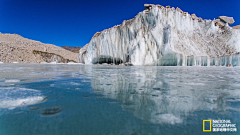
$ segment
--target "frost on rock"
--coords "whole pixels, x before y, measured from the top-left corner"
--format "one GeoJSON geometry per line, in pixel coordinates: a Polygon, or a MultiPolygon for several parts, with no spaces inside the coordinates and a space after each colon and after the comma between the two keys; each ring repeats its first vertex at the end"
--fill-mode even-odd
{"type": "Polygon", "coordinates": [[[184,12],[179,8],[170,8],[170,6],[164,7],[160,5],[147,4],[145,7],[146,9],[138,14],[132,20],[125,21],[121,24],[97,33],[93,36],[90,42],[79,51],[79,62],[87,64],[116,63],[116,64],[123,63],[131,63],[134,65],[139,65],[184,66],[194,66],[198,65],[202,66],[234,64],[232,66],[239,66],[240,52],[240,29],[233,29],[226,23],[219,19],[215,20],[202,20],[202,18],[198,17],[194,14],[191,15],[186,12],[184,12]]]}

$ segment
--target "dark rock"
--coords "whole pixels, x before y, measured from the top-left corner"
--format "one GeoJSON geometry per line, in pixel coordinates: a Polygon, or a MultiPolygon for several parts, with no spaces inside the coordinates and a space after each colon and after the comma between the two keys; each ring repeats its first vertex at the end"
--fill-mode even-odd
{"type": "Polygon", "coordinates": [[[196,20],[198,20],[198,22],[202,22],[202,18],[200,17],[196,20]]]}
{"type": "Polygon", "coordinates": [[[232,64],[228,64],[228,67],[233,67],[232,64]]]}
{"type": "Polygon", "coordinates": [[[126,65],[124,66],[132,66],[134,65],[128,62],[124,64],[126,65]]]}
{"type": "Polygon", "coordinates": [[[62,111],[61,110],[59,107],[54,107],[50,108],[47,108],[42,111],[41,112],[41,116],[53,116],[58,114],[62,111]]]}
{"type": "Polygon", "coordinates": [[[49,62],[64,63],[72,62],[77,63],[77,62],[72,60],[66,59],[65,59],[61,56],[57,54],[45,52],[40,51],[36,50],[33,50],[33,54],[36,56],[37,55],[41,55],[39,56],[43,58],[42,59],[46,62],[51,63],[49,62]]]}

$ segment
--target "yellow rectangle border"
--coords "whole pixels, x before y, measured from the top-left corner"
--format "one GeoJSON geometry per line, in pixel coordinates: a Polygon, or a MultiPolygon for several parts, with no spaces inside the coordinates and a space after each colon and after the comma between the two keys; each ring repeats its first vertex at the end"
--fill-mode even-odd
{"type": "Polygon", "coordinates": [[[203,132],[211,132],[211,120],[203,120],[203,132]],[[205,130],[205,122],[208,121],[210,122],[210,130],[205,130]]]}

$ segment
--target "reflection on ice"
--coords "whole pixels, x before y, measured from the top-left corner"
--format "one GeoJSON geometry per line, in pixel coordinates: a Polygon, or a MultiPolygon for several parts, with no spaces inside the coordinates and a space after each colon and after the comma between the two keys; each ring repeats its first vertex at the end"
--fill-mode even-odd
{"type": "Polygon", "coordinates": [[[182,123],[182,119],[173,115],[174,114],[154,114],[156,115],[152,117],[151,122],[156,123],[165,123],[169,124],[182,123]]]}
{"type": "Polygon", "coordinates": [[[44,96],[43,97],[39,91],[30,89],[22,88],[8,87],[10,88],[1,88],[0,91],[0,108],[6,108],[13,109],[17,107],[26,106],[36,104],[43,102],[46,98],[44,96]]]}
{"type": "Polygon", "coordinates": [[[21,81],[17,79],[11,79],[9,80],[5,80],[6,83],[19,82],[21,81]]]}
{"type": "Polygon", "coordinates": [[[93,76],[91,82],[92,87],[96,93],[105,95],[105,97],[119,100],[123,103],[122,106],[124,110],[130,111],[138,118],[155,123],[169,123],[173,124],[180,123],[188,116],[190,112],[201,110],[210,111],[215,111],[221,113],[227,113],[229,109],[232,110],[240,110],[236,107],[231,107],[227,105],[227,102],[231,102],[228,98],[234,99],[235,101],[240,99],[240,93],[237,80],[240,79],[238,75],[239,69],[232,70],[228,68],[210,67],[193,67],[195,68],[187,67],[183,68],[173,67],[142,67],[126,68],[125,67],[118,69],[109,69],[105,72],[106,70],[99,68],[93,69],[93,76]]]}

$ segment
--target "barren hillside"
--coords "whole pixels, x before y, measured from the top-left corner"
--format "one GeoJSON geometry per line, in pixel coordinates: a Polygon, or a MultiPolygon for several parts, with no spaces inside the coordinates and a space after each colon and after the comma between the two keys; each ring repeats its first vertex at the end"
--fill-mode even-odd
{"type": "Polygon", "coordinates": [[[50,44],[45,44],[38,41],[31,40],[23,37],[17,34],[4,34],[0,33],[0,61],[6,63],[18,62],[21,63],[32,63],[49,62],[53,62],[64,63],[72,61],[73,62],[77,62],[78,54],[64,49],[60,47],[50,44]]]}

